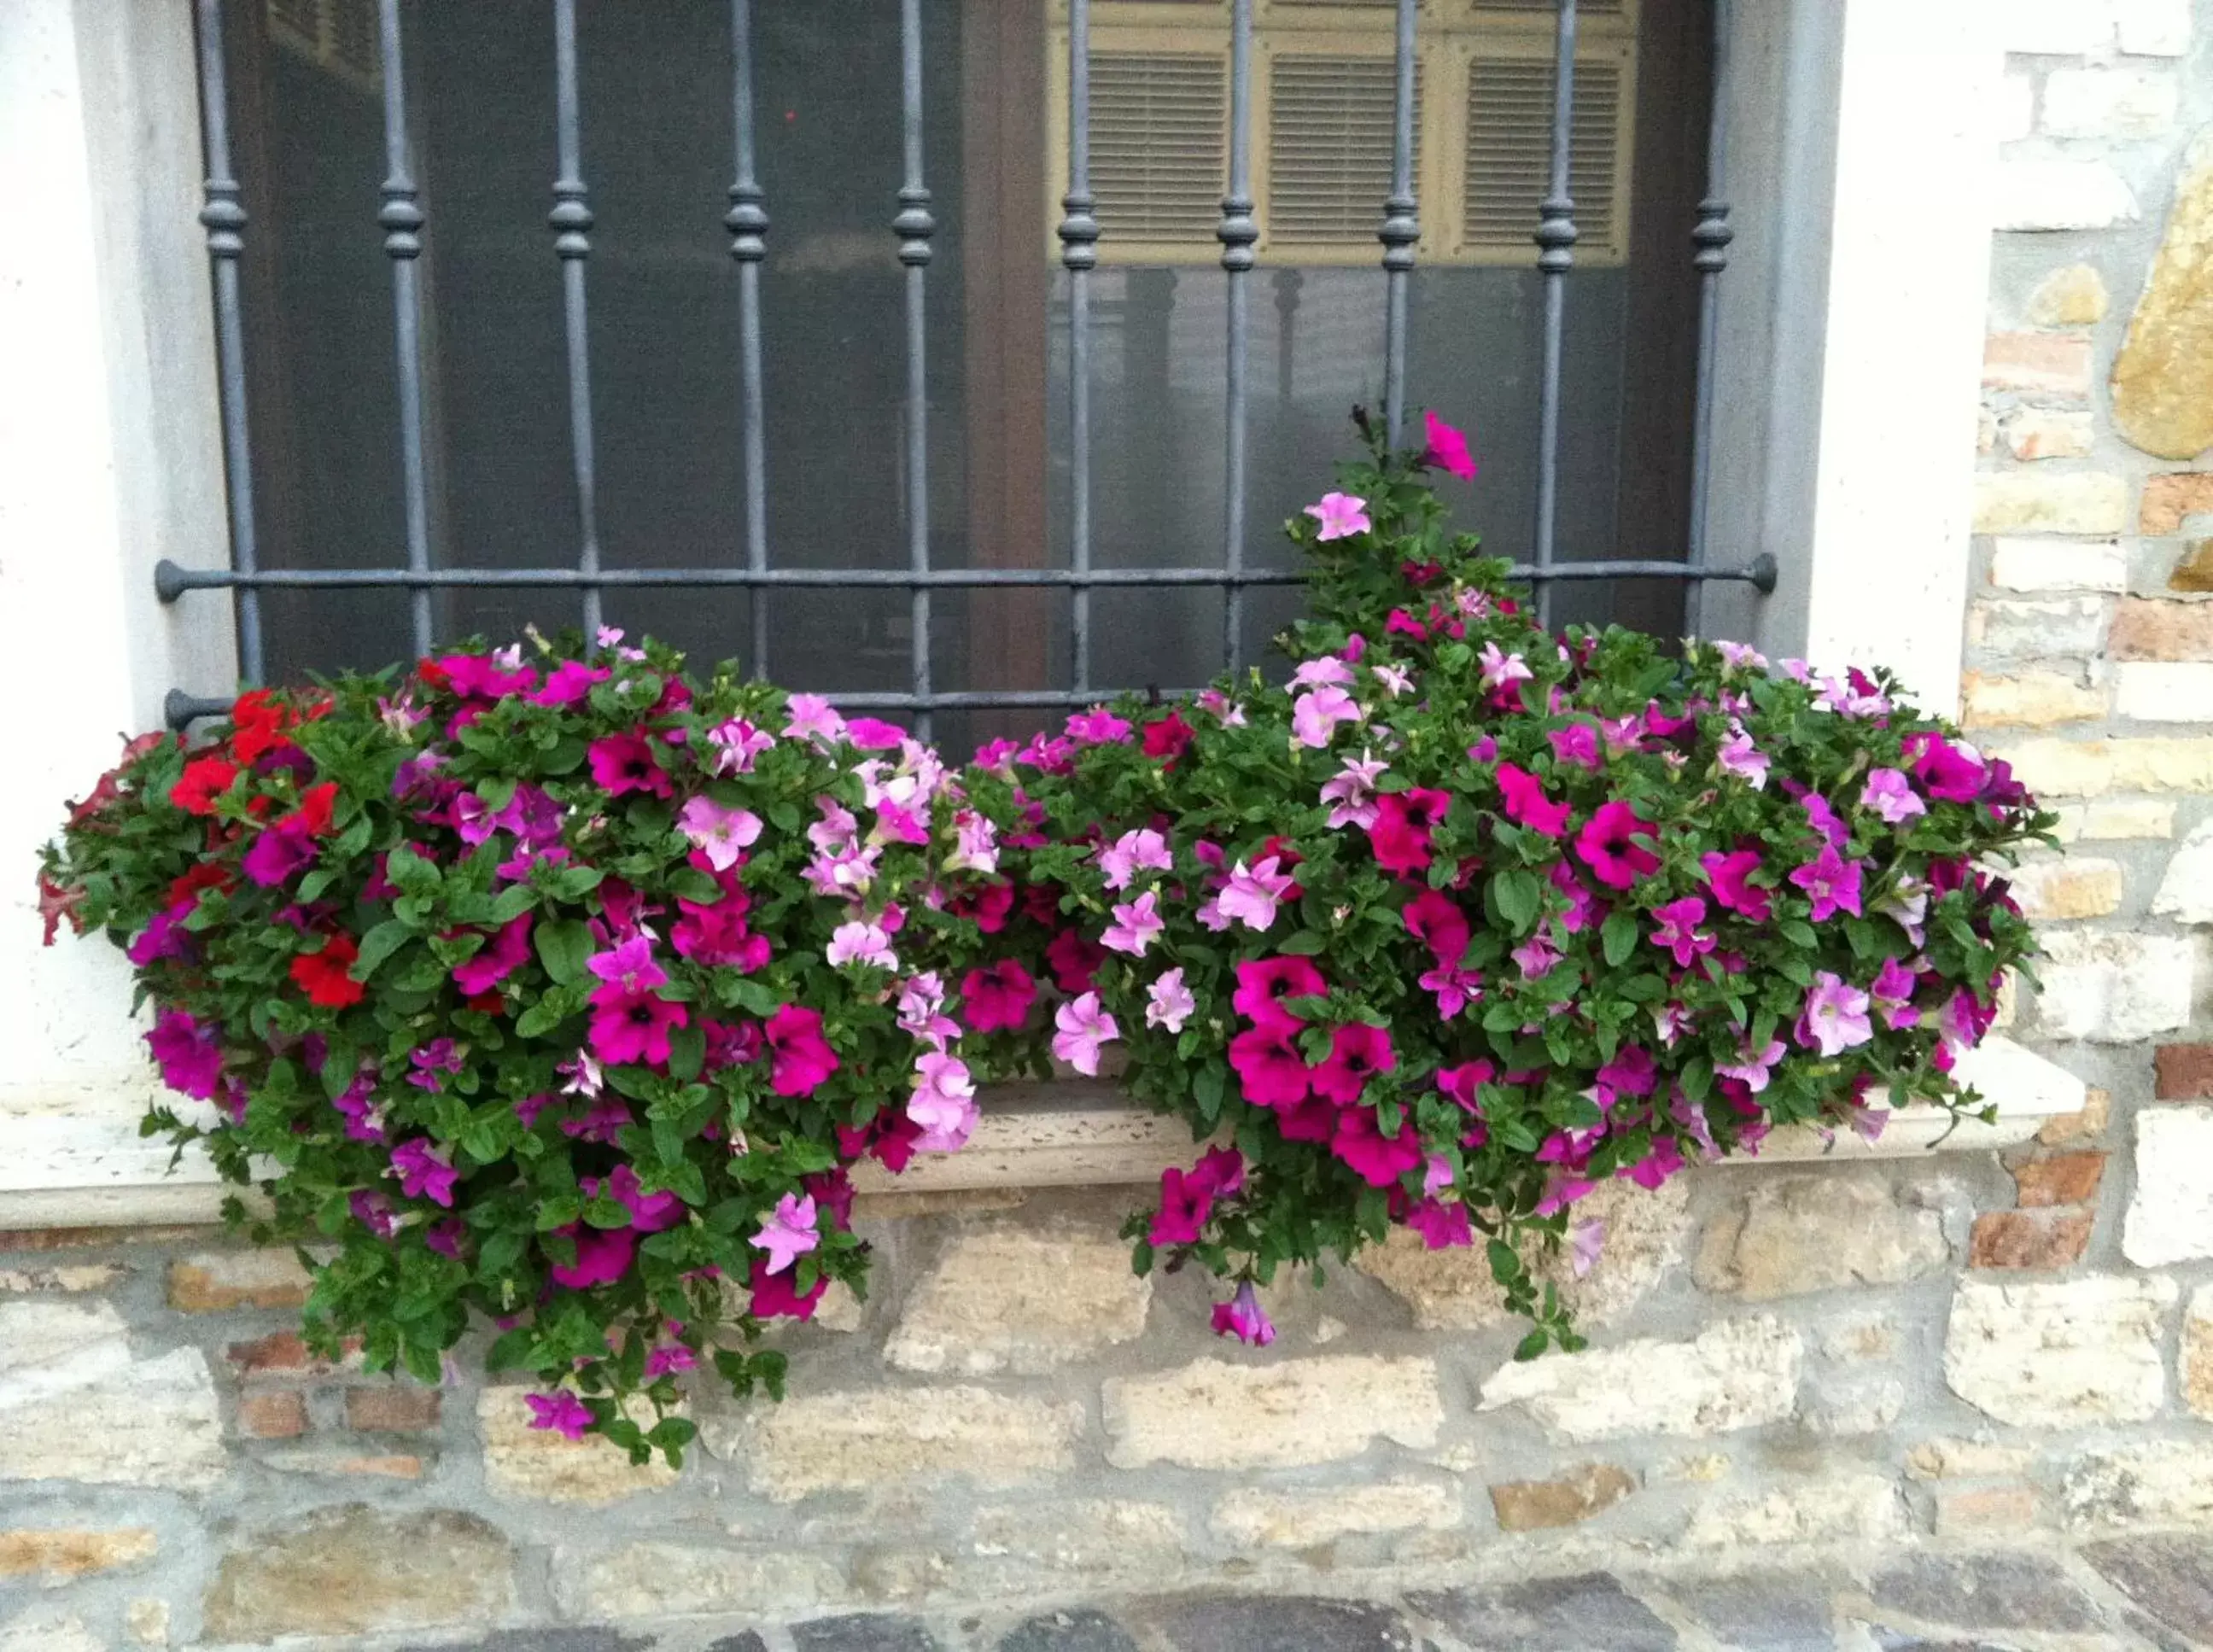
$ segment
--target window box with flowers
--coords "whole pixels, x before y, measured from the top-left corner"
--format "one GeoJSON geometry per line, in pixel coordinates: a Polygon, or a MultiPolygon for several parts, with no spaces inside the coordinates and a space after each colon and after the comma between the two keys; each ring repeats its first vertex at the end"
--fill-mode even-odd
{"type": "Polygon", "coordinates": [[[1401,1224],[1436,1248],[1485,1243],[1506,1300],[1533,1321],[1524,1354],[1581,1339],[1521,1259],[1531,1245],[1589,1244],[1576,1203],[1610,1178],[1655,1187],[1695,1161],[1878,1137],[1892,1108],[1948,1126],[1981,1110],[1966,1068],[2033,937],[1990,866],[2048,824],[2017,783],[1875,677],[1821,681],[1741,647],[1537,627],[1429,489],[1429,471],[1472,472],[1459,434],[1431,414],[1422,450],[1369,449],[1289,531],[1312,558],[1311,613],[1287,634],[1289,682],[1225,679],[1187,705],[1096,707],[1052,737],[993,744],[958,768],[895,727],[607,635],[458,651],[316,692],[250,693],[206,736],[143,736],[71,816],[41,878],[49,915],[124,946],[155,1018],[147,1040],[172,1091],[147,1124],[259,1196],[232,1210],[260,1239],[324,1247],[306,1317],[313,1341],[361,1336],[370,1362],[427,1375],[479,1315],[503,1326],[491,1360],[539,1376],[541,1424],[679,1454],[692,1425],[672,1411],[680,1373],[709,1362],[736,1389],[781,1386],[781,1357],[753,1338],[868,1266],[849,1216],[862,1188],[964,1186],[1029,1158],[1037,1180],[1159,1179],[1159,1198],[1128,1224],[1137,1267],[1195,1261],[1228,1283],[1216,1328],[1255,1342],[1272,1335],[1252,1289],[1283,1265],[1346,1257],[1401,1224]],[[1116,1056],[1135,1110],[1056,1088],[985,1116],[978,1084],[1099,1076],[1116,1056]]]}

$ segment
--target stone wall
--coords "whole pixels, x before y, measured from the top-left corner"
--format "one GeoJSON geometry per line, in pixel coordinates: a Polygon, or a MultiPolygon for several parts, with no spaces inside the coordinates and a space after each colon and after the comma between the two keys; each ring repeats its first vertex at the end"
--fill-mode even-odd
{"type": "MultiPolygon", "coordinates": [[[[483,1384],[472,1345],[436,1391],[309,1359],[292,1331],[303,1281],[290,1259],[225,1248],[204,1229],[0,1234],[0,1652],[256,1644],[300,1634],[381,1645],[759,1649],[755,1627],[881,1608],[991,1627],[1064,1602],[1197,1587],[1338,1594],[1617,1569],[1789,1571],[1789,1545],[1872,1580],[1905,1549],[2119,1554],[2116,1534],[2213,1530],[2213,1021],[2202,970],[2213,903],[2213,3],[2186,0],[2013,0],[2002,139],[1965,718],[2063,809],[2066,849],[2024,872],[2021,898],[2049,927],[2040,988],[2023,983],[2014,1030],[2093,1084],[2088,1105],[2020,1148],[1900,1161],[1704,1169],[1654,1195],[1606,1190],[1607,1251],[1586,1279],[1554,1271],[1594,1338],[1592,1351],[1517,1366],[1480,1257],[1394,1244],[1317,1289],[1287,1283],[1270,1300],[1282,1338],[1259,1353],[1212,1338],[1204,1281],[1129,1275],[1116,1193],[980,1194],[877,1201],[861,1224],[881,1259],[873,1300],[832,1299],[814,1324],[787,1330],[794,1393],[781,1407],[698,1401],[703,1447],[679,1473],[527,1429],[517,1389],[483,1384]]],[[[2203,1540],[2158,1551],[2163,1588],[2212,1564],[2203,1540]]],[[[774,1645],[922,1645],[801,1635],[774,1645]]],[[[1669,1624],[1698,1618],[1698,1591],[1677,1590],[1669,1624]]]]}

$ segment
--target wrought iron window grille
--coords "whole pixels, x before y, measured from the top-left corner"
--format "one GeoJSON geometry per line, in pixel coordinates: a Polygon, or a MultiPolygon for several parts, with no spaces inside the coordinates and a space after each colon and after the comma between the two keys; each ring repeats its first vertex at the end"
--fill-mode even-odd
{"type": "MultiPolygon", "coordinates": [[[[934,568],[930,556],[925,294],[936,225],[924,168],[923,0],[900,0],[903,174],[890,227],[905,276],[906,567],[835,570],[772,566],[766,521],[760,266],[768,256],[770,219],[756,157],[752,0],[730,0],[735,156],[725,225],[738,275],[743,498],[743,561],[707,568],[603,568],[598,538],[587,276],[594,223],[584,169],[576,0],[551,0],[555,49],[557,174],[548,223],[560,270],[578,554],[572,567],[491,568],[441,565],[434,554],[426,503],[422,296],[417,267],[429,228],[411,162],[399,0],[377,0],[376,54],[387,162],[376,215],[391,266],[405,531],[405,565],[385,568],[262,568],[257,542],[247,402],[246,338],[239,267],[248,226],[232,160],[221,0],[195,0],[205,179],[201,213],[211,268],[231,551],[229,569],[188,569],[165,559],[155,568],[155,593],[165,605],[202,589],[234,592],[241,680],[257,686],[265,677],[261,592],[279,589],[405,589],[415,653],[434,647],[433,591],[465,587],[576,590],[587,634],[599,627],[604,591],[648,588],[751,590],[751,671],[765,677],[771,661],[771,590],[903,588],[910,594],[909,689],[837,694],[844,705],[908,712],[926,740],[935,710],[1080,707],[1127,690],[1093,681],[1091,594],[1105,588],[1207,588],[1224,594],[1223,665],[1241,669],[1245,592],[1299,582],[1300,571],[1246,565],[1247,303],[1258,240],[1252,172],[1253,0],[1230,0],[1228,143],[1221,216],[1215,231],[1228,298],[1222,466],[1227,503],[1221,561],[1212,566],[1100,568],[1092,564],[1091,280],[1102,235],[1090,165],[1090,0],[1067,0],[1067,180],[1057,233],[1069,297],[1070,565],[934,568]],[[948,691],[934,685],[930,649],[932,593],[942,588],[1061,588],[1070,592],[1073,666],[1066,688],[948,691]]],[[[1704,193],[1690,236],[1699,283],[1690,502],[1683,556],[1564,562],[1558,555],[1562,344],[1577,231],[1570,186],[1578,0],[1552,0],[1555,18],[1549,181],[1532,234],[1543,284],[1533,552],[1514,572],[1533,585],[1547,622],[1556,584],[1633,577],[1685,582],[1686,632],[1698,635],[1703,587],[1730,581],[1771,593],[1778,573],[1771,554],[1722,564],[1710,558],[1708,526],[1719,290],[1732,235],[1723,176],[1729,0],[1715,0],[1714,93],[1704,193]]],[[[1392,177],[1376,231],[1385,289],[1382,417],[1394,437],[1405,424],[1409,283],[1421,234],[1414,169],[1417,0],[1395,0],[1392,177]]],[[[173,728],[226,711],[229,704],[171,691],[164,708],[173,728]]]]}

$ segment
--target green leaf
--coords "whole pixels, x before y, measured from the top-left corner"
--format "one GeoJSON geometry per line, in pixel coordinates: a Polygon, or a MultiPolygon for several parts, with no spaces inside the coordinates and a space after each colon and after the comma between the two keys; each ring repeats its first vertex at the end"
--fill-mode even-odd
{"type": "Polygon", "coordinates": [[[1278,953],[1311,957],[1321,953],[1327,944],[1326,936],[1310,930],[1302,930],[1292,933],[1277,945],[1278,953]]]}
{"type": "Polygon", "coordinates": [[[1507,1286],[1523,1274],[1523,1265],[1518,1253],[1505,1241],[1495,1237],[1487,1241],[1486,1255],[1495,1282],[1507,1286]]]}
{"type": "Polygon", "coordinates": [[[564,984],[579,980],[586,972],[586,960],[593,950],[593,938],[588,927],[582,920],[564,919],[535,926],[533,938],[535,950],[548,975],[557,983],[564,984]]]}
{"type": "Polygon", "coordinates": [[[357,960],[350,972],[355,979],[367,982],[384,961],[414,936],[415,932],[405,922],[395,917],[384,920],[371,927],[362,938],[357,960]]]}
{"type": "Polygon", "coordinates": [[[1515,1361],[1525,1362],[1533,1360],[1542,1354],[1549,1344],[1550,1338],[1545,1329],[1539,1328],[1527,1332],[1516,1345],[1513,1356],[1515,1361]]]}
{"type": "Polygon", "coordinates": [[[426,898],[435,896],[442,886],[442,876],[437,868],[414,850],[410,844],[401,844],[392,850],[386,859],[386,877],[406,895],[426,898]]]}
{"type": "Polygon", "coordinates": [[[1522,869],[1509,869],[1494,875],[1490,888],[1500,914],[1517,933],[1526,933],[1534,921],[1542,905],[1542,887],[1534,875],[1522,869]]]}
{"type": "Polygon", "coordinates": [[[1617,910],[1606,918],[1601,929],[1601,941],[1604,958],[1609,966],[1619,966],[1632,954],[1638,936],[1638,925],[1634,914],[1627,911],[1617,910]]]}
{"type": "Polygon", "coordinates": [[[1809,924],[1801,920],[1787,919],[1777,924],[1778,931],[1795,946],[1801,949],[1814,949],[1818,944],[1815,930],[1809,924]]]}

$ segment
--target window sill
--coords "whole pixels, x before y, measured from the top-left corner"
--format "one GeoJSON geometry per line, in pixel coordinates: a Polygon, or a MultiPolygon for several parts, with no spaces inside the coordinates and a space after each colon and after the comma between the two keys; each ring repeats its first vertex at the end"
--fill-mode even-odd
{"type": "MultiPolygon", "coordinates": [[[[1189,1164],[1196,1150],[1182,1122],[1147,1113],[1102,1080],[1003,1086],[992,1092],[971,1143],[958,1154],[922,1154],[897,1178],[870,1163],[856,1170],[856,1186],[867,1194],[911,1194],[1039,1187],[1151,1184],[1166,1167],[1189,1164]]],[[[137,1137],[136,1119],[59,1115],[16,1118],[0,1124],[9,1149],[0,1165],[0,1230],[83,1226],[134,1226],[214,1222],[227,1191],[205,1162],[189,1157],[170,1172],[168,1146],[137,1137]]],[[[1940,1108],[1901,1109],[1875,1143],[1843,1131],[1830,1139],[1803,1125],[1777,1131],[1755,1155],[1732,1155],[1730,1165],[1921,1156],[1936,1152],[1990,1150],[2027,1141],[2051,1118],[2082,1110],[2087,1087],[2057,1064],[2003,1038],[1993,1038],[1961,1064],[1963,1074],[2001,1109],[1997,1124],[1954,1123],[1940,1108]]]]}

